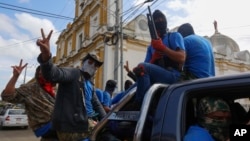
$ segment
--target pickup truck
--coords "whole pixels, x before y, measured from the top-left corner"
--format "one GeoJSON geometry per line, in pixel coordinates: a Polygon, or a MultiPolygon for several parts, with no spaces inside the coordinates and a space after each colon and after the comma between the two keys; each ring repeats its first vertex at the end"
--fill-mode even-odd
{"type": "Polygon", "coordinates": [[[90,137],[90,141],[97,141],[102,140],[100,136],[104,130],[109,129],[113,135],[124,141],[148,141],[146,140],[155,141],[182,141],[188,127],[196,122],[196,104],[199,99],[206,96],[217,96],[227,101],[232,109],[232,118],[234,123],[239,123],[250,119],[243,119],[245,115],[249,114],[249,109],[250,87],[250,73],[242,73],[240,74],[224,76],[219,76],[208,78],[198,79],[181,82],[169,85],[165,84],[155,84],[150,87],[145,96],[140,111],[124,111],[123,108],[130,102],[136,91],[136,87],[130,90],[126,96],[116,105],[113,108],[110,113],[107,114],[105,118],[100,121],[94,129],[90,137]],[[236,104],[241,104],[241,109],[233,108],[236,104]],[[242,105],[242,101],[246,101],[246,105],[242,105]],[[112,127],[110,127],[110,123],[114,123],[112,127]],[[115,125],[116,129],[111,129],[115,125]]]}

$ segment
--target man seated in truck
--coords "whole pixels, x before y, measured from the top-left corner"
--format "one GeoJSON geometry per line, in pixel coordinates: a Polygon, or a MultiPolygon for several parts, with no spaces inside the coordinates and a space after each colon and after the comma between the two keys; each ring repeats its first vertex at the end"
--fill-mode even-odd
{"type": "Polygon", "coordinates": [[[229,137],[229,125],[231,122],[231,113],[229,105],[222,99],[215,97],[206,97],[201,99],[198,103],[197,108],[197,124],[190,126],[184,138],[184,141],[200,141],[202,138],[202,141],[226,141],[229,137]]]}
{"type": "Polygon", "coordinates": [[[179,81],[181,74],[181,68],[185,61],[185,51],[184,42],[182,36],[177,32],[168,32],[167,23],[167,19],[165,15],[159,10],[154,10],[152,17],[155,24],[156,31],[158,35],[157,39],[152,39],[150,44],[147,49],[146,56],[144,62],[138,64],[138,66],[133,69],[137,79],[136,81],[137,89],[133,102],[128,105],[126,109],[129,110],[136,110],[134,111],[140,110],[145,94],[150,87],[152,85],[156,83],[162,83],[171,84],[179,81]]]}
{"type": "Polygon", "coordinates": [[[117,86],[117,82],[114,80],[111,79],[106,82],[105,90],[103,92],[103,100],[102,104],[104,109],[107,113],[110,112],[112,103],[111,104],[112,100],[111,102],[112,99],[111,99],[114,92],[117,86]]]}
{"type": "Polygon", "coordinates": [[[185,61],[183,74],[184,74],[182,79],[185,80],[193,79],[198,78],[202,78],[215,76],[215,70],[214,59],[211,42],[207,39],[203,37],[196,34],[195,33],[193,28],[191,24],[189,23],[184,23],[186,24],[182,24],[178,29],[178,32],[182,35],[184,39],[184,43],[186,51],[186,59],[185,61]]]}

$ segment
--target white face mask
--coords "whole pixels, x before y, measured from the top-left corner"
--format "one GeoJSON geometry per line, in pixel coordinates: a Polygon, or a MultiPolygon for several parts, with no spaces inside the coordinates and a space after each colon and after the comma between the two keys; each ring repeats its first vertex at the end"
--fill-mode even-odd
{"type": "Polygon", "coordinates": [[[89,63],[89,59],[88,59],[84,61],[82,67],[82,71],[87,73],[92,77],[93,77],[97,69],[96,65],[95,67],[95,62],[91,63],[89,63]]]}

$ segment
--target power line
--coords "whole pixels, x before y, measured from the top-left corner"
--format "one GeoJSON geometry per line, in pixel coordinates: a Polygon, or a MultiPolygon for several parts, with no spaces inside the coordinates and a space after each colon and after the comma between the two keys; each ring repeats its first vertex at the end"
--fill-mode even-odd
{"type": "Polygon", "coordinates": [[[54,18],[56,18],[68,20],[72,20],[72,18],[68,19],[70,18],[66,18],[54,16],[43,14],[31,12],[26,11],[22,10],[14,9],[15,8],[10,8],[2,6],[0,6],[0,8],[2,8],[16,11],[28,13],[36,15],[44,16],[54,18]]]}
{"type": "Polygon", "coordinates": [[[122,16],[124,16],[130,12],[131,11],[132,11],[138,7],[142,6],[140,5],[142,4],[144,3],[142,3],[137,5],[136,5],[130,8],[123,12],[122,11],[122,16]]]}
{"type": "MultiPolygon", "coordinates": [[[[36,37],[28,40],[22,41],[21,42],[8,45],[0,46],[0,50],[3,49],[8,48],[14,46],[16,46],[20,44],[31,42],[40,38],[42,37],[36,37]]],[[[98,27],[102,25],[92,25],[91,23],[89,24],[93,26],[89,26],[92,27],[98,27]]],[[[52,34],[54,34],[63,32],[65,29],[62,30],[54,33],[52,34]]]]}
{"type": "Polygon", "coordinates": [[[130,18],[132,18],[131,15],[135,15],[135,13],[139,11],[139,9],[145,4],[143,3],[137,5],[136,6],[129,9],[123,13],[123,17],[124,16],[130,12],[131,11],[133,12],[131,14],[127,16],[128,17],[124,19],[122,23],[124,23],[130,18]]]}
{"type": "Polygon", "coordinates": [[[55,18],[63,19],[68,20],[72,20],[75,18],[69,17],[64,16],[51,13],[41,11],[27,8],[17,6],[4,3],[1,3],[0,1],[0,5],[4,5],[5,6],[0,6],[0,8],[8,9],[11,10],[23,12],[37,15],[50,17],[55,18]]]}
{"type": "MultiPolygon", "coordinates": [[[[74,19],[74,18],[63,16],[51,13],[41,11],[27,8],[17,6],[4,3],[1,3],[0,1],[0,5],[6,5],[4,6],[0,6],[0,8],[3,8],[11,10],[24,12],[28,13],[33,14],[44,16],[55,18],[58,18],[70,20],[74,19]],[[8,8],[10,7],[14,7],[15,8],[8,8]],[[5,7],[5,6],[9,6],[9,7],[5,7]],[[19,10],[21,9],[25,9],[23,10],[19,10]],[[35,11],[33,12],[29,12],[31,11],[35,11]],[[37,13],[35,12],[39,12],[40,13],[37,13]],[[29,11],[27,11],[25,10],[29,10],[29,11]],[[19,9],[17,9],[18,7],[19,9]]],[[[11,46],[15,46],[23,43],[30,42],[39,38],[38,36],[37,38],[35,38],[28,40],[18,43],[17,43],[10,45],[0,47],[0,48],[4,49],[3,48],[11,46]]],[[[104,8],[108,11],[108,8],[103,6],[102,4],[103,9],[104,8]]],[[[110,10],[109,10],[109,11],[114,12],[110,10]]],[[[141,7],[140,4],[139,6],[141,7]]]]}
{"type": "MultiPolygon", "coordinates": [[[[69,0],[66,2],[68,3],[65,3],[64,7],[62,9],[59,13],[63,13],[65,11],[66,7],[68,7],[71,3],[73,1],[69,0]]],[[[64,23],[65,25],[65,22],[61,22],[60,27],[58,24],[58,29],[61,29],[63,25],[64,23]]],[[[74,9],[73,7],[70,12],[67,13],[67,15],[71,15],[73,13],[74,9]]],[[[55,19],[55,24],[57,21],[57,19],[55,19]]]]}
{"type": "MultiPolygon", "coordinates": [[[[110,12],[111,15],[115,17],[116,15],[115,16],[115,11],[110,10],[109,6],[110,7],[113,7],[111,6],[115,4],[115,2],[111,3],[110,5],[106,6],[103,4],[99,3],[100,6],[108,12],[110,12]]],[[[98,2],[97,0],[95,1],[98,2]]]]}
{"type": "MultiPolygon", "coordinates": [[[[37,37],[35,38],[24,41],[21,41],[21,42],[8,45],[4,46],[0,46],[0,49],[3,49],[11,47],[16,46],[20,44],[31,42],[40,38],[42,37],[37,37]]],[[[64,30],[53,33],[54,34],[60,33],[64,30]]]]}
{"type": "MultiPolygon", "coordinates": [[[[37,12],[46,13],[44,14],[39,14],[40,15],[48,16],[49,15],[44,15],[47,14],[53,15],[50,17],[59,18],[67,18],[74,19],[69,17],[68,17],[54,14],[46,12],[44,12],[37,10],[30,9],[21,7],[8,4],[2,3],[0,1],[0,4],[9,6],[14,7],[15,7],[15,8],[9,8],[5,7],[8,9],[10,9],[18,11],[16,8],[17,8],[33,11],[37,12]]],[[[122,15],[124,16],[131,12],[132,10],[132,13],[128,16],[127,17],[124,21],[123,19],[123,24],[131,15],[135,15],[135,13],[139,11],[139,10],[147,1],[144,2],[139,4],[124,11],[122,15]]],[[[17,45],[33,41],[41,37],[37,37],[37,38],[30,39],[28,40],[13,44],[5,46],[0,46],[0,49],[4,49],[12,46],[17,46],[17,45]]],[[[232,27],[222,28],[225,29],[239,28],[249,27],[250,25],[242,25],[244,26],[232,27]]],[[[152,6],[156,4],[156,2],[160,2],[155,6],[153,7],[156,7],[162,3],[164,1],[160,1],[156,0],[150,5],[152,6]]],[[[102,4],[102,7],[106,9],[108,12],[108,8],[103,6],[102,4]]],[[[146,11],[146,9],[142,11],[141,14],[146,11]]],[[[19,10],[19,11],[23,11],[24,10],[19,10]]],[[[30,12],[28,13],[32,13],[34,12],[30,12]]],[[[1,5],[0,7],[2,7],[1,5]]],[[[113,12],[112,10],[111,12],[113,12]]],[[[35,14],[37,14],[36,12],[35,14]]],[[[61,32],[60,30],[59,32],[61,32]]]]}
{"type": "MultiPolygon", "coordinates": [[[[123,22],[124,24],[127,19],[128,21],[128,18],[133,18],[130,16],[135,15],[137,15],[134,13],[138,12],[141,7],[143,7],[144,4],[151,2],[153,2],[151,5],[155,4],[158,0],[153,1],[155,0],[145,0],[145,1],[135,6],[134,8],[136,8],[132,13],[128,16],[127,17],[123,22]]],[[[145,9],[141,11],[138,15],[139,15],[145,12],[147,10],[145,7],[145,9]]],[[[130,9],[132,9],[133,7],[125,11],[124,13],[127,14],[126,12],[131,11],[130,9]]]]}

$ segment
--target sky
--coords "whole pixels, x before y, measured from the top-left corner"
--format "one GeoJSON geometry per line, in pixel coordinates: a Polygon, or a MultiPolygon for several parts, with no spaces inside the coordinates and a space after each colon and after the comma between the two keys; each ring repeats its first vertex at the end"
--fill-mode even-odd
{"type": "MultiPolygon", "coordinates": [[[[74,17],[75,0],[44,0],[40,1],[36,0],[11,0],[9,1],[1,1],[0,4],[0,71],[0,92],[2,91],[12,75],[12,70],[11,66],[18,65],[21,59],[23,59],[23,63],[28,63],[28,67],[23,71],[18,80],[16,87],[30,80],[34,76],[34,72],[38,64],[36,59],[40,52],[39,48],[35,44],[36,40],[41,37],[40,29],[43,28],[46,34],[51,30],[53,30],[53,34],[51,40],[52,55],[55,55],[56,47],[55,43],[60,33],[74,17]],[[36,14],[35,10],[55,14],[52,16],[60,16],[60,18],[51,17],[36,14]],[[31,13],[29,9],[33,10],[31,13]]],[[[154,0],[153,2],[149,2],[140,7],[145,0],[123,0],[123,18],[127,20],[139,15],[140,14],[147,14],[147,6],[151,5],[151,11],[158,9],[162,11],[166,15],[169,29],[173,28],[187,22],[192,24],[197,34],[204,36],[212,36],[214,33],[214,28],[213,23],[215,19],[218,24],[218,29],[220,33],[230,37],[238,43],[241,51],[246,50],[250,50],[250,21],[249,17],[250,9],[248,5],[248,0],[198,0],[154,0]],[[129,10],[138,7],[140,8],[136,11],[131,11],[129,10]]]]}

